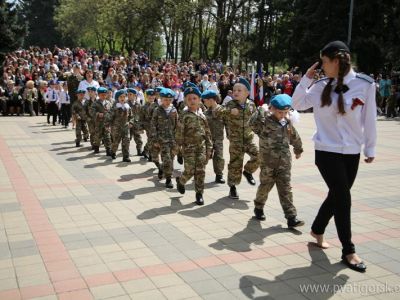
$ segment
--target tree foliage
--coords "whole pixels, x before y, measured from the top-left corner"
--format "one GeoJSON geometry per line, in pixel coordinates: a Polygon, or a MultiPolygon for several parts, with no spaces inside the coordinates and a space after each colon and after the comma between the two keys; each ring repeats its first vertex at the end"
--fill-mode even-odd
{"type": "Polygon", "coordinates": [[[20,6],[14,3],[9,3],[4,0],[0,0],[0,32],[1,36],[0,41],[0,62],[5,54],[21,46],[24,40],[27,31],[27,27],[21,15],[21,10],[20,6]]]}

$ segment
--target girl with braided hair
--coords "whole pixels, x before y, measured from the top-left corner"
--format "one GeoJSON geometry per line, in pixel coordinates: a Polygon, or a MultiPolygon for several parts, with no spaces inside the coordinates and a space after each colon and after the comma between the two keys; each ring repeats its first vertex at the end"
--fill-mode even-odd
{"type": "Polygon", "coordinates": [[[351,195],[350,190],[355,180],[359,164],[361,148],[364,146],[365,163],[372,163],[375,156],[376,132],[376,110],[375,93],[376,89],[374,80],[366,75],[355,73],[351,66],[350,51],[346,44],[340,41],[335,41],[326,45],[321,51],[322,67],[327,77],[312,82],[319,62],[310,67],[298,85],[293,95],[293,108],[299,110],[313,109],[317,129],[313,139],[315,146],[315,163],[329,189],[328,195],[320,208],[311,228],[311,234],[316,240],[318,246],[324,249],[330,247],[324,239],[324,231],[330,220],[333,216],[342,247],[342,260],[349,268],[361,272],[366,272],[366,266],[357,255],[351,237],[351,195]]]}

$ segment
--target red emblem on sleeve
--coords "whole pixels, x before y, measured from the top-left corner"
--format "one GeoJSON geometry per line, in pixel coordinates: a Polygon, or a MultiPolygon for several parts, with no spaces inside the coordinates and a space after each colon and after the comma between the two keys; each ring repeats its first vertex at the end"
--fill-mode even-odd
{"type": "Polygon", "coordinates": [[[353,98],[353,102],[351,106],[351,109],[354,110],[356,106],[361,105],[362,107],[365,103],[364,101],[358,98],[353,98]]]}

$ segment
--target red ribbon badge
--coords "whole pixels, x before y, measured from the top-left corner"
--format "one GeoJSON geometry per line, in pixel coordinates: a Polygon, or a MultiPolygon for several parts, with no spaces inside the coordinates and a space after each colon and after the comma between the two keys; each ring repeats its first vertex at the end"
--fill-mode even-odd
{"type": "Polygon", "coordinates": [[[364,101],[358,98],[353,98],[353,100],[352,98],[353,102],[351,106],[351,109],[354,110],[356,106],[360,105],[363,106],[365,104],[364,101]]]}

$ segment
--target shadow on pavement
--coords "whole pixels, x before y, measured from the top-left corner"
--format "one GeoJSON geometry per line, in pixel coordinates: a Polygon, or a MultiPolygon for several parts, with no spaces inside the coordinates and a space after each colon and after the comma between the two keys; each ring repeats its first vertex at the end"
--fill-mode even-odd
{"type": "Polygon", "coordinates": [[[331,264],[325,253],[320,249],[309,243],[307,248],[311,258],[311,266],[301,267],[288,269],[281,274],[276,276],[274,281],[255,276],[247,275],[240,278],[239,287],[243,294],[250,299],[296,299],[295,293],[299,294],[298,299],[329,299],[334,296],[342,288],[344,288],[349,278],[346,274],[337,275],[337,273],[346,267],[341,263],[331,264]],[[284,282],[293,279],[293,283],[290,290],[284,282]],[[318,282],[311,279],[314,276],[321,276],[321,281],[318,282]],[[326,270],[320,269],[320,264],[324,265],[326,270]]]}

